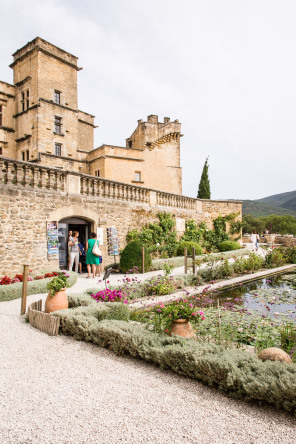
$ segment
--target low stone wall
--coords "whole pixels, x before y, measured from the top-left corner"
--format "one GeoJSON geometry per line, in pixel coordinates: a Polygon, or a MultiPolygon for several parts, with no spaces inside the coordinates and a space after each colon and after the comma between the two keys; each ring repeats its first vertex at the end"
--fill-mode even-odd
{"type": "Polygon", "coordinates": [[[296,238],[293,236],[276,236],[275,241],[277,244],[281,244],[287,247],[296,247],[296,238]]]}
{"type": "MultiPolygon", "coordinates": [[[[58,269],[58,260],[47,260],[47,242],[46,223],[50,221],[59,221],[64,218],[73,217],[81,218],[90,222],[94,231],[99,225],[99,221],[103,219],[107,222],[107,226],[116,226],[118,230],[121,249],[125,244],[126,234],[132,229],[156,221],[158,212],[170,212],[178,219],[194,219],[199,223],[205,220],[209,226],[218,215],[224,216],[231,213],[239,213],[238,220],[241,220],[242,203],[237,201],[210,201],[191,198],[110,181],[90,176],[62,171],[37,165],[27,162],[11,161],[0,156],[0,276],[21,272],[23,264],[27,263],[33,271],[42,268],[58,269]]],[[[102,249],[105,262],[107,257],[106,236],[102,249]]]]}

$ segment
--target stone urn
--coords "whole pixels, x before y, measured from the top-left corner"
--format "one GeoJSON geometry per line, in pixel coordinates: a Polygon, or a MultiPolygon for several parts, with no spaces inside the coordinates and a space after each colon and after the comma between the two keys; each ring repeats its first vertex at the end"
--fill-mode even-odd
{"type": "Polygon", "coordinates": [[[173,321],[171,327],[170,335],[174,334],[185,338],[194,338],[195,334],[189,320],[185,319],[179,319],[173,321]]]}
{"type": "Polygon", "coordinates": [[[267,360],[274,361],[285,362],[290,364],[292,363],[292,359],[291,358],[286,352],[281,349],[275,347],[271,347],[263,350],[258,354],[258,358],[262,360],[263,362],[267,360]]]}
{"type": "Polygon", "coordinates": [[[66,288],[64,288],[54,293],[56,294],[52,297],[50,293],[48,295],[45,302],[45,313],[50,313],[59,310],[68,308],[68,301],[66,293],[66,288]]]}

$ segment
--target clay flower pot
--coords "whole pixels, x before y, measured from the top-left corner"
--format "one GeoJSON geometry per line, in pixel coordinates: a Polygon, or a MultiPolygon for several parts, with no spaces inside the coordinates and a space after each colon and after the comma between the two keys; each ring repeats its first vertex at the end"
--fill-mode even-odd
{"type": "Polygon", "coordinates": [[[189,321],[190,320],[184,319],[173,320],[171,327],[170,335],[172,335],[172,334],[187,338],[191,338],[195,337],[195,334],[189,321]]]}
{"type": "Polygon", "coordinates": [[[64,288],[59,291],[57,291],[53,297],[49,293],[46,299],[45,304],[45,312],[48,313],[59,310],[68,308],[68,302],[66,294],[66,288],[64,288]]]}

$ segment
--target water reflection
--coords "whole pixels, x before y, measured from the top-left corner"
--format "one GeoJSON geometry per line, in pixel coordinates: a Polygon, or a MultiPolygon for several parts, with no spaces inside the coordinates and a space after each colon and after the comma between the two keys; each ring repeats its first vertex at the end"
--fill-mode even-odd
{"type": "MultiPolygon", "coordinates": [[[[228,302],[241,305],[245,308],[255,310],[262,314],[271,317],[287,317],[296,320],[296,273],[292,272],[284,275],[265,278],[251,283],[244,284],[232,289],[219,291],[219,298],[222,303],[228,302]]],[[[212,294],[213,301],[217,300],[218,294],[212,294]]]]}

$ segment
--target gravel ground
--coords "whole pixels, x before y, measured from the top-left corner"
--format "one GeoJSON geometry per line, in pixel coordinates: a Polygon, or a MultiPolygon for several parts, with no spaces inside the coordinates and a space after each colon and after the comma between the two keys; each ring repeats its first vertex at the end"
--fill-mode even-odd
{"type": "MultiPolygon", "coordinates": [[[[197,382],[177,375],[128,357],[119,357],[111,352],[88,343],[75,341],[72,337],[61,336],[51,337],[33,328],[20,317],[20,299],[0,304],[0,418],[0,444],[15,443],[37,444],[130,443],[196,443],[207,444],[218,443],[263,444],[296,443],[296,418],[275,410],[230,399],[224,395],[197,382]]],[[[80,293],[83,288],[94,286],[95,280],[80,278],[71,291],[80,293]]],[[[47,295],[28,296],[28,303],[35,301],[47,295]]]]}

